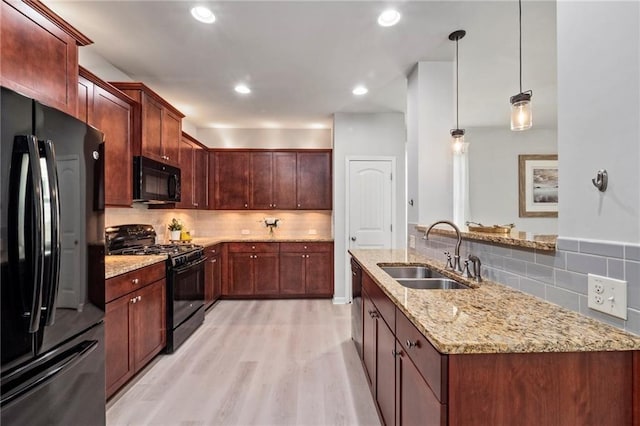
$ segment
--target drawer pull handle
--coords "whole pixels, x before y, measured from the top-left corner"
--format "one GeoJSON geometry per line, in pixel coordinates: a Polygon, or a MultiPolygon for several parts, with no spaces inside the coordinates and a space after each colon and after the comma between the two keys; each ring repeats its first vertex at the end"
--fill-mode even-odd
{"type": "Polygon", "coordinates": [[[408,340],[406,342],[406,347],[409,348],[418,347],[418,341],[414,341],[408,340]]]}
{"type": "Polygon", "coordinates": [[[141,296],[137,296],[137,301],[140,302],[142,298],[141,296]]]}
{"type": "Polygon", "coordinates": [[[130,300],[131,303],[136,303],[136,301],[137,301],[135,297],[131,299],[130,300]]]}
{"type": "Polygon", "coordinates": [[[140,284],[139,283],[139,279],[137,278],[135,278],[131,280],[134,285],[140,284]]]}

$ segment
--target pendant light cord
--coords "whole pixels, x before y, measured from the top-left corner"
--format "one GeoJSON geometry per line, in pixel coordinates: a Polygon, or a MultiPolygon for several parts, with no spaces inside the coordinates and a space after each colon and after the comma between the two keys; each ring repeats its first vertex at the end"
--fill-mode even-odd
{"type": "Polygon", "coordinates": [[[522,38],[522,0],[519,0],[518,5],[519,3],[519,79],[520,93],[522,93],[522,38]]]}
{"type": "Polygon", "coordinates": [[[459,129],[459,94],[458,96],[459,89],[458,64],[459,60],[458,59],[458,38],[456,38],[456,129],[459,129]]]}

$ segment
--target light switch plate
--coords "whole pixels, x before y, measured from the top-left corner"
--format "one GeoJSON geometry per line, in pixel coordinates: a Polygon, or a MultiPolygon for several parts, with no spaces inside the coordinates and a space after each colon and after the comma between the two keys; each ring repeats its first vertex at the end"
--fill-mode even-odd
{"type": "Polygon", "coordinates": [[[627,282],[625,281],[596,275],[592,274],[588,274],[588,307],[595,310],[626,320],[627,318],[627,282]]]}

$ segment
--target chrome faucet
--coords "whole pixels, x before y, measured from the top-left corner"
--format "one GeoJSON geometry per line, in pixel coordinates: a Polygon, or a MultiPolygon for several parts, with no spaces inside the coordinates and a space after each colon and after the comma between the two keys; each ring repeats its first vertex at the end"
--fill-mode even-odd
{"type": "Polygon", "coordinates": [[[435,225],[442,224],[446,224],[451,226],[455,230],[457,238],[457,242],[455,248],[453,260],[452,270],[462,274],[463,270],[460,261],[460,248],[462,240],[461,234],[459,229],[453,222],[445,220],[441,220],[436,222],[429,226],[425,233],[424,239],[428,239],[429,234],[432,229],[435,225]]]}

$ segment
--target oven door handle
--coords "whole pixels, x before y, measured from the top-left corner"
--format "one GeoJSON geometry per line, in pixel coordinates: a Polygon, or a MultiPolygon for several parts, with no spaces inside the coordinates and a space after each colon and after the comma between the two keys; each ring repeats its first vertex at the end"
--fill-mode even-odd
{"type": "Polygon", "coordinates": [[[204,257],[200,259],[191,263],[184,265],[174,269],[174,274],[179,275],[182,273],[186,272],[191,269],[195,267],[204,263],[207,259],[208,258],[204,257]]]}

